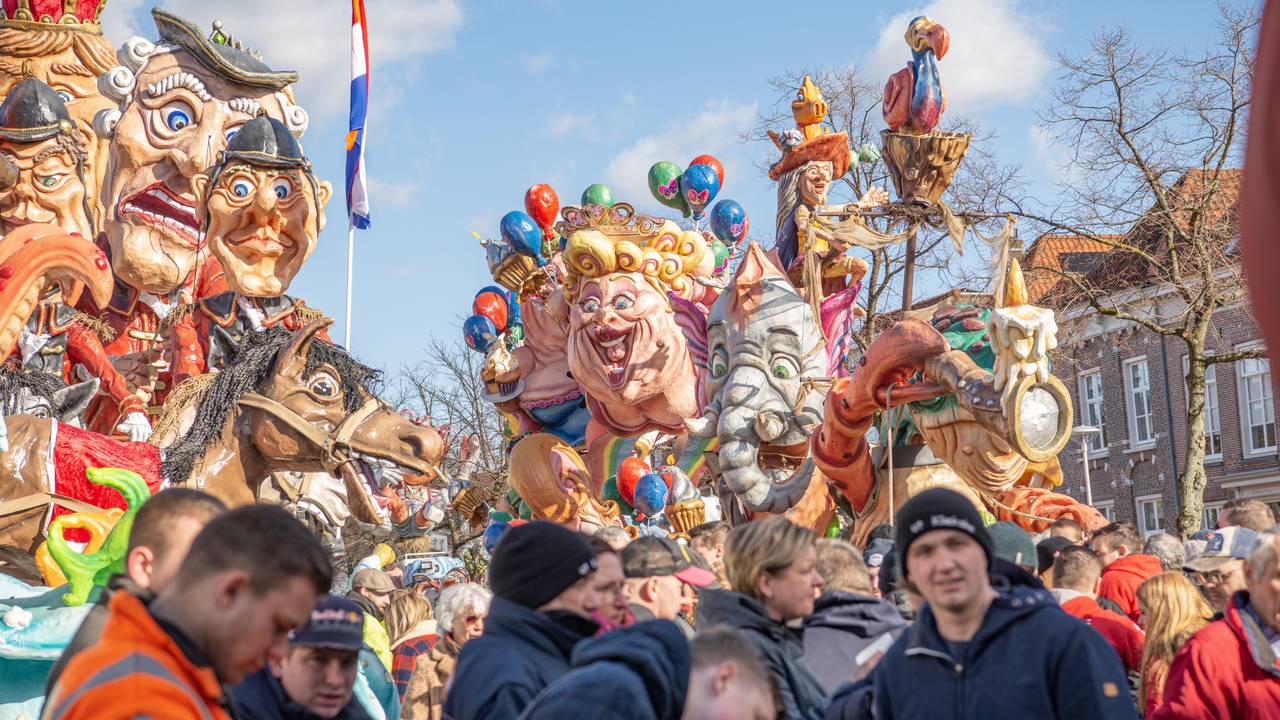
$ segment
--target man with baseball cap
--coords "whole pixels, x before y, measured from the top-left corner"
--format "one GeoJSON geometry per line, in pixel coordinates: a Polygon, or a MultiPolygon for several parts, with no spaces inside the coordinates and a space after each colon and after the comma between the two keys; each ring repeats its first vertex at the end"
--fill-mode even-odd
{"type": "Polygon", "coordinates": [[[1203,553],[1194,559],[1186,562],[1185,567],[1196,572],[1197,582],[1216,612],[1222,614],[1230,599],[1236,592],[1247,589],[1245,573],[1245,560],[1258,540],[1258,532],[1239,526],[1230,526],[1211,532],[1203,553]]]}
{"type": "Polygon", "coordinates": [[[621,553],[623,572],[626,578],[624,587],[631,610],[637,621],[663,619],[676,621],[688,638],[693,636],[692,628],[680,619],[680,609],[692,595],[696,595],[696,589],[710,586],[716,580],[713,573],[696,565],[690,551],[678,542],[664,537],[644,536],[630,543],[621,553]]]}
{"type": "Polygon", "coordinates": [[[1047,591],[1016,585],[1001,595],[994,590],[988,574],[994,558],[993,544],[976,507],[964,496],[944,488],[930,488],[903,504],[896,518],[896,546],[901,577],[926,599],[914,625],[894,642],[872,676],[877,717],[914,718],[1133,718],[1135,713],[1120,660],[1099,634],[1062,612],[1047,591]]]}
{"type": "Polygon", "coordinates": [[[325,596],[317,602],[304,626],[290,634],[288,648],[283,658],[272,658],[268,665],[230,690],[237,717],[243,720],[298,720],[311,719],[366,720],[369,716],[352,695],[358,668],[358,657],[362,644],[362,612],[356,604],[343,597],[325,596]]]}
{"type": "Polygon", "coordinates": [[[454,720],[492,720],[516,718],[541,690],[571,670],[570,656],[577,642],[596,633],[598,625],[589,618],[601,606],[601,599],[588,579],[596,569],[596,555],[583,535],[551,522],[535,521],[507,529],[495,548],[489,570],[490,587],[494,594],[485,623],[484,634],[466,643],[460,651],[451,683],[444,700],[443,715],[454,720]]]}

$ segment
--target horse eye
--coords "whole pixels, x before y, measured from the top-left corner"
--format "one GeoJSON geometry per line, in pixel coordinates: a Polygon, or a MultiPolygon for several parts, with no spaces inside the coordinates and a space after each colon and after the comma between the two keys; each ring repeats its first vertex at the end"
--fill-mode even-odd
{"type": "Polygon", "coordinates": [[[329,376],[319,376],[312,381],[310,385],[310,390],[316,395],[320,397],[327,398],[335,397],[338,393],[337,385],[329,376]]]}

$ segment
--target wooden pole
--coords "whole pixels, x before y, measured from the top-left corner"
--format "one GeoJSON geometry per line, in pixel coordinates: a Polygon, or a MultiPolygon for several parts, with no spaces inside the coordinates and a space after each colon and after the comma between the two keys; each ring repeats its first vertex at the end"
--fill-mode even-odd
{"type": "Polygon", "coordinates": [[[916,252],[916,240],[918,231],[913,230],[906,240],[905,245],[906,256],[902,289],[902,309],[904,316],[910,309],[912,304],[913,286],[916,252]]]}

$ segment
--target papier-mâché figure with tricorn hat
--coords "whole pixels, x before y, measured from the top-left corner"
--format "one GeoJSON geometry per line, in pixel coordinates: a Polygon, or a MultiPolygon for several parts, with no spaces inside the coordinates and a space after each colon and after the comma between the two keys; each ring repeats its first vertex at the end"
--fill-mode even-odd
{"type": "MultiPolygon", "coordinates": [[[[162,402],[172,382],[171,372],[183,377],[200,371],[201,354],[189,310],[197,299],[221,293],[226,289],[217,260],[206,259],[205,240],[196,213],[196,197],[190,179],[212,165],[231,137],[261,111],[285,124],[297,136],[306,129],[306,113],[294,104],[289,85],[298,79],[295,72],[274,70],[218,28],[208,38],[190,22],[159,9],[152,11],[160,37],[158,44],[136,37],[125,43],[118,54],[123,64],[100,78],[101,90],[119,103],[118,110],[100,114],[94,128],[112,138],[103,195],[107,218],[104,247],[108,250],[117,283],[110,305],[99,316],[116,331],[116,338],[108,347],[138,392],[154,406],[162,402]]],[[[91,425],[102,428],[91,410],[91,425]]]]}
{"type": "Polygon", "coordinates": [[[282,122],[262,114],[240,128],[210,170],[191,178],[198,201],[197,210],[210,250],[222,266],[229,291],[198,300],[196,324],[207,370],[220,368],[235,351],[245,334],[281,325],[293,331],[322,314],[284,292],[313,250],[324,224],[323,210],[332,193],[331,184],[316,179],[298,143],[282,122]]]}
{"type": "MultiPolygon", "coordinates": [[[[95,236],[85,188],[85,149],[61,97],[52,88],[32,76],[11,87],[0,106],[0,156],[19,170],[15,184],[0,190],[0,224],[11,239],[20,234],[37,243],[41,237],[69,233],[88,238],[95,236]]],[[[73,308],[81,289],[73,284],[54,282],[44,288],[35,309],[24,326],[9,362],[26,370],[45,372],[67,383],[80,379],[73,369],[77,365],[100,382],[104,405],[114,411],[115,429],[138,441],[146,438],[151,429],[141,401],[130,392],[123,377],[114,369],[102,343],[102,335],[111,336],[102,323],[73,308]]]]}

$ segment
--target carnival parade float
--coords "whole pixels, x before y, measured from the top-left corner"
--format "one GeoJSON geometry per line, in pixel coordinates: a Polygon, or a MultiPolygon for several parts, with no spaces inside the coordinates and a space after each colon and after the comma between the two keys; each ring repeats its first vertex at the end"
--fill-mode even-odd
{"type": "MultiPolygon", "coordinates": [[[[938,484],[956,488],[987,514],[1037,531],[1064,515],[1096,528],[1098,512],[1052,491],[1062,481],[1056,458],[1071,428],[1071,401],[1048,365],[1056,331],[1053,312],[1030,304],[1016,259],[1007,261],[1009,228],[988,242],[1001,250],[991,306],[942,306],[900,318],[860,350],[849,339],[864,314],[858,304],[867,251],[905,243],[904,310],[909,309],[915,236],[937,229],[962,246],[973,219],[941,200],[971,138],[937,129],[946,104],[937,68],[950,42],[945,28],[925,16],[911,20],[905,36],[913,60],[885,85],[883,146],[852,149],[847,136],[828,127],[822,90],[806,76],[791,107],[796,126],[769,133],[777,150],[767,174],[777,185],[776,220],[765,243],[749,239],[751,222],[742,204],[720,196],[729,177],[719,159],[701,154],[685,166],[659,159],[646,174],[656,214],[596,183],[569,205],[547,184],[534,184],[479,249],[493,281],[461,305],[465,342],[484,357],[478,381],[507,424],[508,477],[476,482],[473,439],[461,439],[452,478],[441,470],[448,440],[442,431],[397,412],[376,396],[377,373],[328,338],[331,319],[288,291],[316,247],[333,188],[316,177],[303,147],[309,118],[293,91],[298,73],[275,68],[215,22],[210,32],[161,8],[152,11],[155,33],[115,45],[101,35],[101,1],[0,0],[0,351],[0,658],[0,709],[38,710],[41,681],[101,585],[120,564],[133,514],[159,487],[197,487],[232,504],[281,501],[330,535],[347,515],[406,536],[425,534],[451,513],[493,544],[510,523],[542,518],[587,532],[607,526],[678,537],[716,515],[736,524],[779,513],[819,534],[844,531],[858,543],[911,495],[938,484]],[[829,202],[831,185],[867,157],[884,158],[895,196],[874,188],[849,204],[829,202]]],[[[420,572],[436,581],[462,573],[460,560],[426,559],[420,572]]]]}

